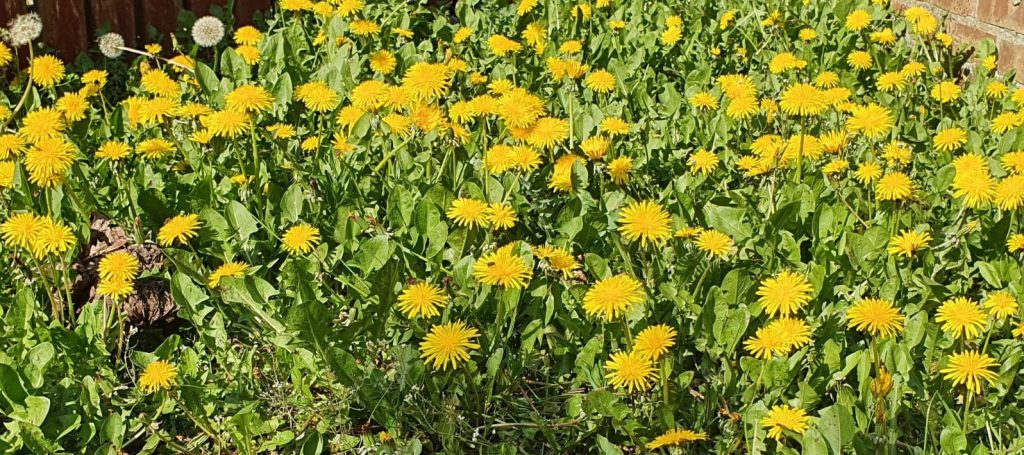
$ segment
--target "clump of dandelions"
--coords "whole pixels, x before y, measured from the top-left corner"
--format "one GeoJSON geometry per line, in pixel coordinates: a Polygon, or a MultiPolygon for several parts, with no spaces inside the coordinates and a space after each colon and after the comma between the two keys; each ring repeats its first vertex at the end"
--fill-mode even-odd
{"type": "Polygon", "coordinates": [[[121,34],[111,32],[100,36],[97,41],[101,53],[108,58],[114,59],[120,57],[124,51],[122,49],[125,45],[125,41],[121,34]]]}
{"type": "Polygon", "coordinates": [[[212,16],[205,16],[196,20],[192,28],[192,36],[197,45],[204,47],[212,47],[217,45],[223,38],[225,34],[225,26],[221,20],[212,16]]]}
{"type": "Polygon", "coordinates": [[[17,47],[25,45],[38,38],[42,32],[43,24],[38,14],[34,13],[30,13],[17,16],[9,22],[6,37],[7,41],[13,46],[17,47]]]}

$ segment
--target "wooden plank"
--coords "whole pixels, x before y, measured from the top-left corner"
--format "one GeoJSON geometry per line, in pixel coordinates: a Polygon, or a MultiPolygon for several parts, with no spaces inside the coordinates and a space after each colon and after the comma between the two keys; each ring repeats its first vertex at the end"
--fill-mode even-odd
{"type": "Polygon", "coordinates": [[[273,0],[235,0],[235,17],[237,26],[248,25],[252,25],[254,16],[257,12],[262,11],[264,15],[268,14],[274,4],[273,0]]]}
{"type": "Polygon", "coordinates": [[[191,0],[189,8],[194,12],[197,17],[201,17],[210,14],[210,6],[217,5],[226,8],[230,0],[191,0]]]}
{"type": "Polygon", "coordinates": [[[170,43],[169,37],[169,33],[175,30],[177,26],[178,13],[182,8],[182,0],[138,0],[138,4],[141,8],[141,24],[136,25],[143,42],[151,42],[147,30],[147,25],[151,25],[160,33],[159,42],[166,45],[170,43]]]}
{"type": "Polygon", "coordinates": [[[79,51],[87,49],[90,43],[88,27],[88,19],[84,0],[39,1],[37,7],[44,24],[43,31],[43,37],[44,41],[55,48],[59,56],[66,62],[71,62],[76,56],[79,51]]]}
{"type": "Polygon", "coordinates": [[[7,23],[16,16],[25,12],[25,4],[24,0],[0,0],[0,26],[6,26],[7,23]]]}
{"type": "MultiPolygon", "coordinates": [[[[138,32],[136,26],[136,11],[134,1],[126,0],[91,0],[93,23],[97,31],[105,27],[108,31],[120,34],[124,37],[127,46],[132,47],[137,46],[138,32]]],[[[94,38],[97,34],[93,32],[90,38],[94,38]]]]}

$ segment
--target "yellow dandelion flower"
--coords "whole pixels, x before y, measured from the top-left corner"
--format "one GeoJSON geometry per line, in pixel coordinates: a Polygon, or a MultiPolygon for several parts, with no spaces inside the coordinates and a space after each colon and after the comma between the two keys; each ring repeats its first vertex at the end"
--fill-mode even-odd
{"type": "Polygon", "coordinates": [[[672,234],[669,215],[658,203],[650,200],[632,202],[621,210],[617,221],[619,225],[618,230],[627,241],[640,241],[643,247],[650,243],[659,243],[670,238],[672,234]]]}
{"type": "Polygon", "coordinates": [[[986,314],[981,310],[976,302],[964,297],[955,297],[944,302],[936,312],[936,322],[942,323],[942,330],[955,338],[973,339],[979,335],[987,320],[986,314]]]}
{"type": "Polygon", "coordinates": [[[967,350],[947,356],[947,367],[939,371],[944,375],[944,379],[952,381],[954,387],[963,384],[970,393],[981,394],[984,385],[996,382],[999,378],[998,373],[989,369],[1000,365],[995,359],[986,354],[973,350],[967,350]]]}
{"type": "Polygon", "coordinates": [[[138,384],[144,393],[153,393],[162,390],[170,390],[176,383],[176,379],[178,375],[177,367],[167,361],[161,360],[157,360],[147,365],[140,376],[138,384]]]}
{"type": "Polygon", "coordinates": [[[637,334],[633,343],[633,351],[646,358],[653,360],[658,360],[675,344],[676,330],[669,326],[662,324],[658,324],[647,328],[637,334]]]}
{"type": "Polygon", "coordinates": [[[645,301],[641,283],[635,279],[625,274],[619,274],[596,282],[584,295],[582,306],[586,313],[591,316],[598,316],[608,321],[612,320],[624,314],[632,307],[645,301]]]}
{"type": "Polygon", "coordinates": [[[810,301],[813,288],[803,275],[788,270],[782,272],[775,276],[763,280],[757,291],[760,306],[771,316],[788,316],[797,312],[810,301]]]}
{"type": "Polygon", "coordinates": [[[194,214],[187,214],[173,217],[168,219],[160,229],[157,236],[158,243],[162,246],[170,246],[176,243],[185,244],[191,239],[197,236],[201,225],[198,215],[194,214]]]}
{"type": "Polygon", "coordinates": [[[461,363],[468,361],[470,357],[469,351],[473,349],[479,349],[480,345],[473,341],[480,334],[477,329],[468,327],[464,322],[456,321],[446,324],[442,324],[433,326],[420,345],[421,357],[435,369],[446,370],[449,365],[454,369],[461,363]]]}
{"type": "Polygon", "coordinates": [[[605,376],[611,385],[617,388],[626,388],[630,394],[636,391],[646,391],[653,383],[656,376],[654,367],[650,359],[635,352],[630,353],[618,352],[611,355],[610,359],[605,364],[605,368],[608,372],[605,376]]]}
{"type": "Polygon", "coordinates": [[[888,248],[888,254],[898,256],[911,257],[918,251],[929,246],[932,239],[931,235],[926,232],[918,232],[914,230],[903,230],[900,234],[893,236],[890,240],[888,248]]]}
{"type": "Polygon", "coordinates": [[[407,317],[412,319],[420,317],[428,318],[440,315],[439,308],[443,307],[447,301],[447,297],[440,288],[432,284],[424,282],[419,282],[406,287],[398,298],[398,306],[400,311],[407,317]]]}
{"type": "Polygon", "coordinates": [[[879,336],[887,338],[902,332],[906,317],[888,300],[873,298],[864,298],[847,310],[847,321],[851,328],[868,333],[873,336],[879,336]]]}
{"type": "Polygon", "coordinates": [[[250,269],[249,265],[243,262],[232,261],[223,264],[216,269],[209,275],[207,283],[209,288],[217,288],[223,278],[236,277],[241,277],[250,269]]]}
{"type": "Polygon", "coordinates": [[[282,247],[285,251],[293,255],[310,253],[321,241],[319,229],[306,223],[300,223],[288,229],[281,237],[282,247]]]}
{"type": "Polygon", "coordinates": [[[483,283],[492,286],[499,285],[505,288],[518,289],[526,287],[532,276],[532,271],[527,265],[523,258],[514,254],[513,250],[517,244],[512,243],[485,254],[474,263],[474,277],[483,283]]]}
{"type": "Polygon", "coordinates": [[[768,436],[774,439],[779,440],[783,439],[786,431],[802,435],[808,428],[808,422],[810,418],[802,408],[794,408],[784,404],[772,407],[767,416],[760,421],[762,427],[768,430],[768,436]]]}

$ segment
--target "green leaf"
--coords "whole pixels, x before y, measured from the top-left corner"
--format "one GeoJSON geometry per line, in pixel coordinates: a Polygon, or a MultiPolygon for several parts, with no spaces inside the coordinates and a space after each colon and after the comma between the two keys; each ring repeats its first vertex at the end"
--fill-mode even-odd
{"type": "Polygon", "coordinates": [[[827,442],[833,453],[843,453],[843,447],[852,441],[854,437],[855,428],[852,416],[848,407],[840,405],[834,405],[819,410],[820,418],[818,424],[818,429],[825,440],[827,442]]]}
{"type": "Polygon", "coordinates": [[[602,453],[606,455],[623,455],[623,451],[610,442],[608,439],[601,435],[600,434],[597,439],[598,446],[602,453]]]}
{"type": "Polygon", "coordinates": [[[241,305],[245,309],[252,313],[256,320],[278,334],[282,334],[286,331],[284,325],[269,313],[266,308],[270,297],[277,294],[277,290],[264,281],[259,287],[252,277],[247,276],[238,278],[230,277],[221,281],[222,294],[225,301],[241,305]]]}
{"type": "Polygon", "coordinates": [[[240,242],[244,243],[250,236],[258,231],[258,221],[249,211],[246,207],[239,202],[235,201],[229,201],[227,209],[227,219],[231,225],[237,232],[240,242]]]}
{"type": "Polygon", "coordinates": [[[744,222],[745,210],[738,207],[733,207],[713,205],[709,204],[704,207],[704,213],[709,226],[731,236],[738,244],[752,235],[752,231],[751,224],[744,222]]]}
{"type": "Polygon", "coordinates": [[[299,220],[302,214],[304,205],[305,197],[303,185],[299,183],[293,183],[285,192],[281,200],[282,220],[288,224],[294,224],[299,220]]]}
{"type": "Polygon", "coordinates": [[[387,235],[379,235],[360,245],[359,251],[356,255],[356,260],[360,268],[367,274],[371,273],[383,267],[390,257],[391,253],[390,244],[387,235]]]}
{"type": "Polygon", "coordinates": [[[50,362],[54,357],[55,353],[53,345],[49,342],[43,342],[33,347],[29,352],[23,370],[30,387],[33,389],[37,389],[42,386],[45,372],[50,362]]]}

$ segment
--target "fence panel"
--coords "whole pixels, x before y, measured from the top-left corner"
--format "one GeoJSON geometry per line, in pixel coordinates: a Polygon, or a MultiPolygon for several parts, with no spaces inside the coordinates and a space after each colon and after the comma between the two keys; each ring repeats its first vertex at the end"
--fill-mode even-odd
{"type": "MultiPolygon", "coordinates": [[[[39,13],[44,25],[43,40],[55,49],[57,54],[67,61],[73,60],[77,53],[94,48],[98,30],[108,30],[123,35],[128,46],[137,46],[150,42],[148,30],[151,25],[160,35],[160,43],[169,44],[168,36],[177,26],[178,13],[184,8],[188,8],[200,16],[208,14],[212,5],[226,7],[230,0],[36,0],[34,10],[39,13]]],[[[272,7],[275,0],[234,0],[235,24],[242,25],[251,24],[255,13],[272,7]]],[[[0,25],[4,25],[14,17],[29,11],[25,0],[0,0],[0,25]]]]}

